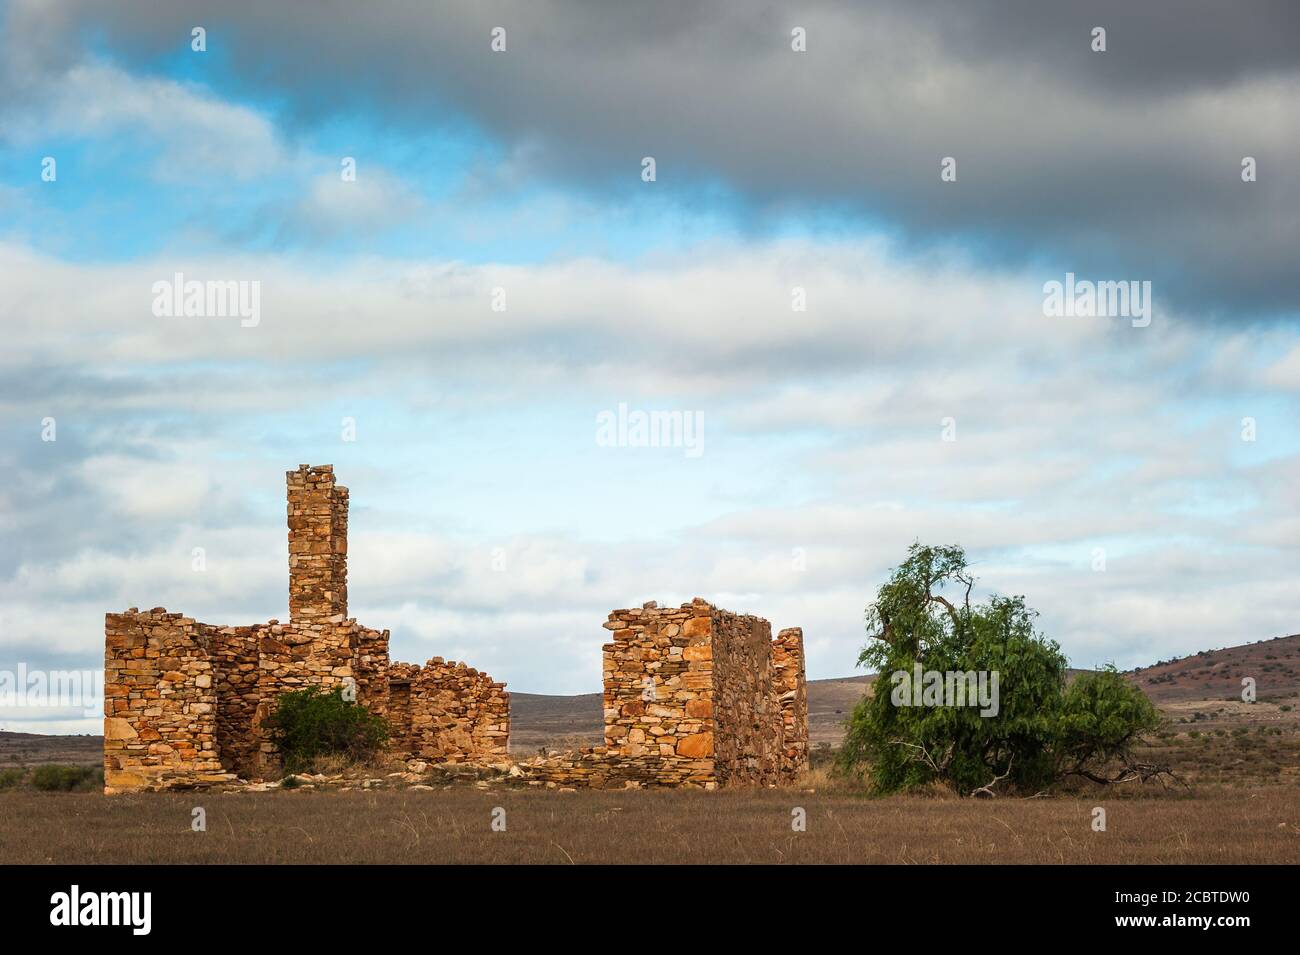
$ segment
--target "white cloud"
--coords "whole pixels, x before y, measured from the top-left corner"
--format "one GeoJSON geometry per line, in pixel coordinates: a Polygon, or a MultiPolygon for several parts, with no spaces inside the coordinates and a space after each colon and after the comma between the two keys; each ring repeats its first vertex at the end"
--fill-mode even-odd
{"type": "Polygon", "coordinates": [[[122,135],[145,138],[161,150],[153,173],[162,180],[184,181],[193,175],[227,176],[236,181],[265,175],[290,159],[272,124],[257,112],[219,99],[200,86],[162,78],[137,76],[109,64],[89,61],[74,64],[57,75],[44,75],[27,87],[28,96],[6,116],[7,137],[26,143],[65,137],[88,138],[122,135]]]}
{"type": "Polygon", "coordinates": [[[2,419],[34,442],[41,408],[62,407],[69,448],[14,445],[4,519],[23,539],[1,589],[8,609],[0,652],[99,656],[104,610],[161,605],[219,623],[282,617],[286,600],[280,474],[325,447],[353,492],[350,609],[368,625],[391,628],[398,658],[461,657],[522,691],[596,691],[603,620],[612,607],[704,597],[806,629],[814,678],[849,673],[863,639],[862,608],[913,539],[964,544],[989,590],[1023,593],[1075,661],[1126,664],[1294,631],[1300,600],[1289,580],[1300,538],[1284,532],[1297,505],[1293,475],[1299,435],[1283,420],[1250,447],[1238,442],[1236,418],[1216,410],[1261,376],[1278,355],[1172,320],[1148,327],[1042,318],[1039,282],[1024,274],[899,262],[882,243],[784,243],[704,247],[634,267],[584,258],[528,267],[358,259],[323,273],[289,257],[185,261],[194,275],[261,278],[265,288],[262,326],[154,319],[147,311],[149,284],[178,264],[70,265],[11,246],[0,248],[7,333],[2,419]],[[705,456],[671,461],[620,451],[584,456],[594,411],[619,400],[705,409],[709,423],[705,456]],[[392,437],[350,451],[338,445],[331,402],[343,394],[367,407],[366,434],[389,427],[392,437]],[[500,448],[502,418],[539,432],[528,449],[500,448]],[[542,508],[515,508],[494,495],[533,485],[542,508]],[[789,312],[789,287],[809,288],[809,312],[789,312]],[[1089,570],[1094,546],[1111,552],[1104,575],[1089,570]],[[191,547],[207,548],[207,574],[191,572],[191,547]],[[507,312],[489,309],[492,286],[508,288],[507,312]],[[957,441],[941,441],[940,417],[957,418],[957,441]],[[79,511],[49,507],[50,496],[71,492],[79,511]]]}
{"type": "Polygon", "coordinates": [[[418,194],[399,178],[384,169],[361,169],[355,180],[344,181],[338,171],[318,175],[312,179],[304,194],[293,207],[289,220],[293,228],[316,241],[327,240],[344,232],[360,235],[375,234],[427,214],[425,204],[418,194]]]}

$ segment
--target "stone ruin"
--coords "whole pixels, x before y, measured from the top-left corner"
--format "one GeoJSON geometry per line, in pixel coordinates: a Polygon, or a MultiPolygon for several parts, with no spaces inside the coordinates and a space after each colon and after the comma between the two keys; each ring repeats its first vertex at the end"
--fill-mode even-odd
{"type": "Polygon", "coordinates": [[[278,694],[310,686],[349,688],[359,702],[390,720],[395,755],[435,761],[502,761],[508,759],[509,701],[503,684],[464,664],[433,658],[424,666],[389,661],[389,631],[366,628],[347,616],[347,553],[348,489],[336,484],[332,466],[304,466],[287,474],[290,620],[243,626],[211,625],[161,608],[106,615],[105,686],[105,791],[201,786],[274,775],[279,768],[275,747],[261,727],[278,694]]]}
{"type": "Polygon", "coordinates": [[[711,789],[730,784],[775,785],[793,780],[809,767],[808,719],[802,631],[798,628],[782,630],[774,642],[768,620],[734,614],[698,598],[678,608],[661,608],[652,602],[640,608],[613,611],[604,627],[613,632],[613,642],[603,646],[604,704],[604,745],[573,752],[550,753],[520,764],[530,778],[561,787],[621,788],[647,786],[681,786],[711,789]]]}
{"type": "MultiPolygon", "coordinates": [[[[287,473],[290,620],[243,626],[208,625],[162,608],[105,615],[105,792],[220,786],[279,774],[277,749],[262,725],[279,694],[309,686],[343,688],[391,724],[391,757],[422,763],[508,764],[509,696],[503,684],[466,665],[435,657],[423,666],[389,661],[389,631],[370,629],[347,617],[347,489],[336,484],[332,466],[303,466],[287,473]]],[[[802,633],[798,628],[783,630],[774,641],[766,619],[732,614],[698,599],[677,609],[653,605],[611,612],[606,626],[614,640],[603,647],[605,745],[521,761],[510,774],[533,785],[569,787],[772,785],[791,780],[808,766],[808,728],[802,633]]]]}

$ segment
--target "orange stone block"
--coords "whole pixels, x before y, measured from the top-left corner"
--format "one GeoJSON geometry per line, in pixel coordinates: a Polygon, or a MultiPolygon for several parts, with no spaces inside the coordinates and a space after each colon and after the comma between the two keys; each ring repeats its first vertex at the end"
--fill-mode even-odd
{"type": "Polygon", "coordinates": [[[676,750],[678,755],[687,758],[697,759],[712,756],[714,752],[714,740],[712,732],[704,732],[685,737],[678,741],[676,750]]]}
{"type": "Polygon", "coordinates": [[[695,617],[684,622],[682,633],[689,638],[696,638],[709,636],[712,632],[712,622],[711,617],[695,617]]]}
{"type": "Polygon", "coordinates": [[[689,717],[698,718],[710,718],[713,714],[713,708],[712,701],[707,699],[694,699],[686,702],[686,712],[689,717]]]}

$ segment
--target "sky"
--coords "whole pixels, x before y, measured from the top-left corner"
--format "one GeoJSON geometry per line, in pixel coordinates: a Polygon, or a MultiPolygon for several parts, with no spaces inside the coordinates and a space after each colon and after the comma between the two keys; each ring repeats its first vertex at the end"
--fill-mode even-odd
{"type": "MultiPolygon", "coordinates": [[[[350,491],[349,614],[390,631],[395,660],[464,659],[520,692],[597,692],[609,610],[696,598],[805,630],[809,679],[850,675],[865,639],[863,610],[912,542],[963,545],[984,593],[1023,594],[1075,666],[1134,665],[1300,631],[1300,425],[1300,110],[1300,8],[1289,2],[905,2],[599,4],[577,0],[290,5],[0,0],[0,651],[0,671],[100,670],[104,613],[159,606],[224,625],[288,618],[284,471],[329,462],[350,491]],[[1149,288],[1149,316],[1048,314],[1045,286],[1068,278],[1149,288]],[[158,287],[182,280],[257,287],[258,313],[189,314],[160,304],[158,287]],[[655,448],[601,422],[674,412],[693,429],[655,448]]],[[[29,704],[0,707],[0,728],[36,732],[98,732],[93,713],[29,704]]]]}

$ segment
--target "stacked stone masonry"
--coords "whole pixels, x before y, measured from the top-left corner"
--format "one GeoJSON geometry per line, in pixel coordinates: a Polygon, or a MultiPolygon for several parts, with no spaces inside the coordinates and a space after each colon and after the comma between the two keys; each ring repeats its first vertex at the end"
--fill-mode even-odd
{"type": "Polygon", "coordinates": [[[793,781],[807,768],[808,732],[802,630],[786,629],[772,642],[770,624],[762,618],[732,614],[699,598],[678,608],[660,608],[652,602],[640,608],[613,611],[604,626],[613,632],[613,641],[603,647],[605,745],[541,756],[521,764],[528,777],[551,786],[609,788],[679,786],[712,789],[731,784],[776,785],[793,781]]]}
{"type": "MultiPolygon", "coordinates": [[[[278,754],[263,724],[280,694],[309,686],[350,688],[360,703],[389,719],[392,755],[425,762],[502,763],[508,761],[509,697],[504,685],[467,665],[435,657],[422,666],[389,660],[389,631],[366,628],[347,616],[348,489],[336,485],[332,466],[304,466],[287,474],[290,621],[217,627],[159,608],[106,615],[105,686],[105,791],[200,787],[277,774],[278,754]]],[[[729,613],[698,598],[676,609],[655,606],[613,611],[604,625],[613,637],[603,648],[605,745],[524,760],[517,770],[532,785],[598,787],[773,785],[793,780],[808,767],[808,731],[802,631],[784,629],[774,641],[766,619],[729,613]]]]}
{"type": "Polygon", "coordinates": [[[803,637],[801,628],[790,628],[781,631],[772,646],[773,677],[776,695],[781,713],[781,735],[780,768],[783,775],[796,776],[809,769],[808,701],[804,662],[803,637]]]}
{"type": "Polygon", "coordinates": [[[107,792],[200,786],[273,775],[279,770],[275,746],[261,726],[280,694],[310,686],[351,689],[360,703],[391,720],[394,753],[444,761],[498,761],[506,759],[510,706],[504,685],[475,670],[435,658],[425,667],[389,662],[389,632],[366,628],[347,616],[347,552],[348,490],[336,484],[332,466],[303,466],[287,475],[290,621],[241,626],[211,626],[160,608],[106,615],[105,668],[105,783],[107,792]]]}
{"type": "Polygon", "coordinates": [[[423,667],[409,670],[408,714],[403,723],[409,727],[407,749],[417,757],[430,762],[458,762],[474,759],[481,761],[504,761],[508,759],[508,697],[505,686],[463,663],[446,662],[435,656],[423,667]]]}

